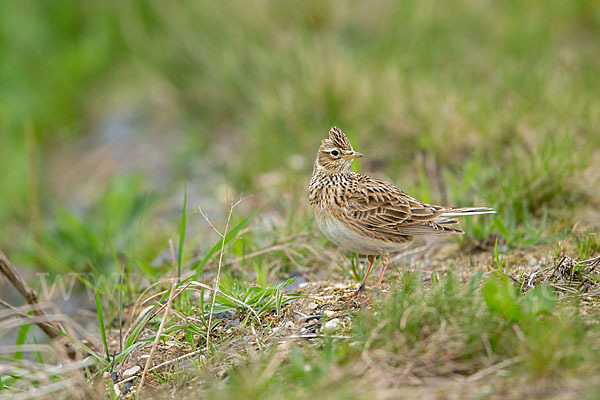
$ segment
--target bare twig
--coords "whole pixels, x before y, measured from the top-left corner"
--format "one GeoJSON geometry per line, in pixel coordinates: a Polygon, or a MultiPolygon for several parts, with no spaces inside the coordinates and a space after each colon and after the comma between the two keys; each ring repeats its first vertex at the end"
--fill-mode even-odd
{"type": "MultiPolygon", "coordinates": [[[[64,337],[60,333],[67,330],[58,322],[50,322],[44,311],[40,306],[39,300],[36,291],[30,288],[23,278],[18,274],[16,269],[8,259],[4,253],[0,249],[0,271],[32,307],[32,313],[36,316],[41,317],[34,323],[51,339],[60,339],[64,337]]],[[[68,344],[67,352],[70,358],[76,358],[76,351],[68,344]]]]}
{"type": "MultiPolygon", "coordinates": [[[[30,288],[26,282],[21,277],[2,251],[0,249],[0,271],[25,299],[32,307],[32,311],[34,315],[43,316],[47,315],[39,305],[39,302],[37,294],[34,290],[30,288]]],[[[57,331],[64,331],[64,328],[60,324],[44,323],[38,323],[38,326],[52,339],[59,337],[60,335],[57,331]]]]}

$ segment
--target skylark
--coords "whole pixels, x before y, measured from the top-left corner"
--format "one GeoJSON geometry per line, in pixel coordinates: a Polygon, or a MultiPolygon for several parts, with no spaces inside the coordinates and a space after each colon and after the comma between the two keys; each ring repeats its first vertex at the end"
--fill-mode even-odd
{"type": "Polygon", "coordinates": [[[475,207],[455,208],[431,205],[416,200],[388,182],[351,171],[351,165],[354,159],[364,157],[361,153],[355,152],[347,136],[338,127],[332,127],[329,133],[329,138],[322,140],[314,166],[312,178],[309,185],[309,202],[315,211],[317,223],[322,233],[330,240],[345,250],[368,256],[370,263],[359,290],[363,289],[376,257],[381,256],[382,268],[377,285],[377,289],[381,285],[385,271],[389,263],[389,253],[404,249],[412,237],[420,235],[463,234],[462,230],[448,226],[459,223],[454,217],[470,215],[494,213],[492,209],[484,207],[475,207]]]}

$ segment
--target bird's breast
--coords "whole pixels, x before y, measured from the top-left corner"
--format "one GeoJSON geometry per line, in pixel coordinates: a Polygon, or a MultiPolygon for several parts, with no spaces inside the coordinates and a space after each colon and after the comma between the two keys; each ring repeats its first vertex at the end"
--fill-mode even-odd
{"type": "Polygon", "coordinates": [[[364,255],[378,255],[384,252],[391,252],[400,250],[404,248],[405,244],[391,242],[360,234],[346,225],[336,217],[322,212],[317,211],[316,216],[317,224],[324,236],[344,250],[353,252],[364,255]]]}

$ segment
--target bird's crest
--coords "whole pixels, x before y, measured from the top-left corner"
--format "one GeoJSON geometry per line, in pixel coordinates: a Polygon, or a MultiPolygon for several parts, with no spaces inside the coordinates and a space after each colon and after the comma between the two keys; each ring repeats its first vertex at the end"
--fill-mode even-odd
{"type": "Polygon", "coordinates": [[[329,137],[333,144],[341,149],[350,150],[353,148],[348,138],[341,129],[334,126],[329,130],[329,137]]]}

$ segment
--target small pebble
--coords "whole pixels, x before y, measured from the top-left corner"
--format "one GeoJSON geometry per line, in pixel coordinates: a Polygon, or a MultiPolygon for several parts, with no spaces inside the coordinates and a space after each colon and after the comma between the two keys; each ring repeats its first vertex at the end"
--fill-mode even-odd
{"type": "Polygon", "coordinates": [[[137,365],[134,366],[126,370],[122,373],[123,378],[127,378],[134,375],[141,370],[141,367],[137,365]]]}
{"type": "Polygon", "coordinates": [[[229,320],[225,323],[225,324],[224,328],[227,329],[234,327],[238,327],[240,324],[240,320],[236,318],[237,319],[229,320]]]}
{"type": "Polygon", "coordinates": [[[317,303],[313,303],[315,302],[308,304],[308,309],[313,310],[314,310],[318,307],[317,303]]]}
{"type": "Polygon", "coordinates": [[[127,381],[129,382],[125,382],[123,389],[123,396],[130,392],[134,385],[134,382],[132,381],[127,381]]]}
{"type": "Polygon", "coordinates": [[[336,314],[337,313],[331,310],[325,310],[324,312],[323,310],[323,315],[324,313],[325,317],[330,318],[334,317],[336,314]]]}
{"type": "Polygon", "coordinates": [[[336,318],[333,319],[325,323],[321,329],[322,333],[331,333],[336,331],[341,327],[341,323],[340,319],[336,318]]]}

